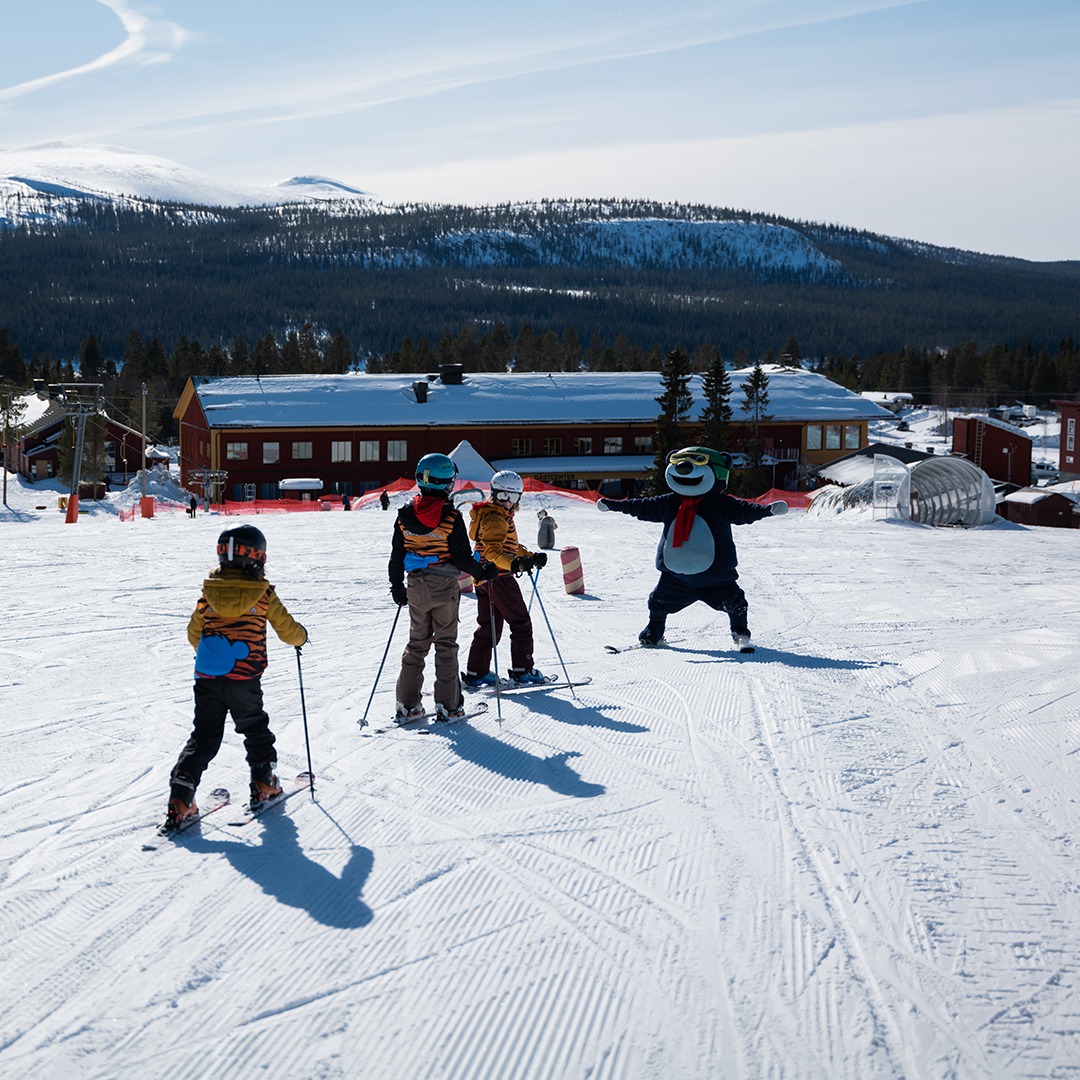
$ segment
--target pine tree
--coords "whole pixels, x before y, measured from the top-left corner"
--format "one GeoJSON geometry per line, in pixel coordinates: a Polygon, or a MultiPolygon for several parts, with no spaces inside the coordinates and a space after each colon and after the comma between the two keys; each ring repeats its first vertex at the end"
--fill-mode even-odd
{"type": "Polygon", "coordinates": [[[717,450],[725,450],[730,440],[732,412],[730,401],[732,388],[724,361],[717,355],[703,377],[702,389],[705,404],[701,414],[702,427],[701,438],[704,445],[717,450]]]}
{"type": "Polygon", "coordinates": [[[653,494],[665,490],[664,472],[666,468],[668,455],[685,444],[686,436],[681,425],[687,420],[694,404],[694,397],[690,387],[692,372],[688,354],[679,346],[666,354],[660,370],[663,392],[656,400],[662,409],[657,418],[654,442],[655,456],[653,469],[646,483],[647,490],[653,494]]]}

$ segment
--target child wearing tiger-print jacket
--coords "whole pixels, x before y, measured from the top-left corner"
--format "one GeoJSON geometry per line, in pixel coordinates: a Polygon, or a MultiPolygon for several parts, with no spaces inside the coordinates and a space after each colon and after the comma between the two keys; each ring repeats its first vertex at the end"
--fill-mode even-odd
{"type": "Polygon", "coordinates": [[[247,525],[222,532],[218,542],[219,567],[209,574],[187,628],[187,639],[195,651],[195,712],[192,732],[172,771],[168,823],[174,827],[198,811],[193,797],[205,769],[221,747],[226,718],[231,715],[236,731],[242,735],[251,772],[253,802],[281,792],[274,771],[276,760],[275,741],[263,703],[261,677],[267,667],[267,622],[283,642],[298,648],[307,642],[307,630],[291,616],[264,575],[266,540],[258,529],[247,525]]]}

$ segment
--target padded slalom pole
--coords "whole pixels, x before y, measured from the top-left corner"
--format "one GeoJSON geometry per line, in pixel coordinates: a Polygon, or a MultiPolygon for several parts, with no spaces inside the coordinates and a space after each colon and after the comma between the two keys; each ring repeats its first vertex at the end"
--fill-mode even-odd
{"type": "Polygon", "coordinates": [[[532,584],[534,593],[540,608],[565,678],[573,698],[577,701],[577,696],[562,656],[549,619],[537,586],[537,580],[533,575],[532,571],[528,571],[528,575],[532,584]]]}
{"type": "Polygon", "coordinates": [[[394,618],[384,653],[377,672],[375,678],[369,698],[362,717],[357,722],[359,726],[363,727],[367,726],[367,717],[389,650],[400,614],[402,606],[398,605],[396,609],[394,618]]]}
{"type": "Polygon", "coordinates": [[[308,769],[310,792],[314,801],[314,777],[311,758],[309,735],[301,665],[301,646],[296,646],[296,653],[298,669],[299,687],[303,722],[308,769]]]}

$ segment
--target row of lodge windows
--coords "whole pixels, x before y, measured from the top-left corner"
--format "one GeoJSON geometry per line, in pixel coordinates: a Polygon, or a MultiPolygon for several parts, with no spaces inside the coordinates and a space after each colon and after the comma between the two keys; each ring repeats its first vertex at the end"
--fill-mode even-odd
{"type": "MultiPolygon", "coordinates": [[[[861,445],[861,427],[856,424],[825,423],[806,426],[806,450],[858,450],[861,445]]],[[[353,461],[354,448],[357,462],[380,462],[381,440],[333,440],[331,444],[331,461],[335,463],[349,463],[353,461]]],[[[399,462],[408,460],[408,440],[387,440],[385,461],[399,462]]],[[[283,444],[289,448],[292,461],[312,460],[313,444],[309,439],[283,444]]],[[[262,444],[262,464],[276,464],[282,461],[282,442],[265,440],[262,444]]],[[[226,461],[249,461],[249,443],[245,441],[226,442],[226,461]]],[[[540,440],[542,456],[557,456],[563,453],[564,440],[560,437],[550,437],[540,440]]],[[[533,455],[533,438],[512,438],[511,454],[517,458],[533,455]]],[[[568,441],[574,455],[589,455],[593,453],[594,441],[593,437],[578,437],[568,441]]],[[[624,452],[624,439],[620,436],[603,437],[603,454],[620,454],[624,452]]],[[[653,453],[653,437],[645,435],[633,437],[633,452],[638,454],[653,453]]]]}
{"type": "MultiPolygon", "coordinates": [[[[331,442],[331,461],[335,463],[347,463],[353,460],[353,443],[348,440],[336,440],[331,442]]],[[[381,448],[379,440],[361,440],[356,445],[358,461],[379,461],[381,448]]],[[[313,459],[313,442],[301,440],[286,444],[290,449],[290,461],[304,461],[313,459]]],[[[408,440],[388,440],[386,444],[386,461],[408,461],[408,440]]],[[[231,441],[226,443],[226,461],[249,461],[249,443],[245,441],[231,441]]],[[[262,445],[262,461],[263,465],[276,464],[282,461],[282,444],[277,441],[264,441],[262,445]]]]}
{"type": "Polygon", "coordinates": [[[847,449],[856,451],[861,445],[861,426],[856,424],[809,424],[806,428],[806,449],[810,451],[847,449]]]}
{"type": "MultiPolygon", "coordinates": [[[[552,437],[541,440],[541,456],[560,456],[563,452],[563,439],[559,437],[552,437]]],[[[531,456],[533,452],[533,440],[529,438],[514,438],[512,442],[511,450],[512,456],[518,457],[531,456]]],[[[577,437],[571,443],[573,455],[592,455],[594,442],[592,437],[577,437]]],[[[608,454],[623,454],[624,440],[621,436],[610,436],[603,439],[603,453],[608,454]]],[[[635,436],[634,441],[634,452],[639,453],[653,453],[653,436],[635,436]]]]}

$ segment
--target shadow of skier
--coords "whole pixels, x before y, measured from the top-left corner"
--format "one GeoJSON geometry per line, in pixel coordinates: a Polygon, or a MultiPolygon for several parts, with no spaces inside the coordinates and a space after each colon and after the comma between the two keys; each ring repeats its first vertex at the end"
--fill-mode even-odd
{"type": "Polygon", "coordinates": [[[464,723],[450,726],[432,728],[433,732],[445,737],[456,754],[463,759],[512,780],[518,780],[546,786],[555,793],[576,798],[594,798],[607,792],[603,786],[586,782],[568,764],[569,760],[580,755],[576,752],[564,752],[540,758],[464,723]]]}
{"type": "Polygon", "coordinates": [[[200,836],[192,837],[185,846],[196,852],[223,854],[236,870],[258,885],[265,893],[284,905],[306,911],[319,924],[338,929],[357,929],[368,925],[373,919],[373,912],[360,898],[373,867],[374,857],[370,849],[352,843],[349,858],[339,878],[306,856],[299,844],[296,825],[287,814],[272,809],[256,822],[243,828],[247,830],[262,828],[261,844],[255,845],[238,840],[213,840],[200,836]]]}

